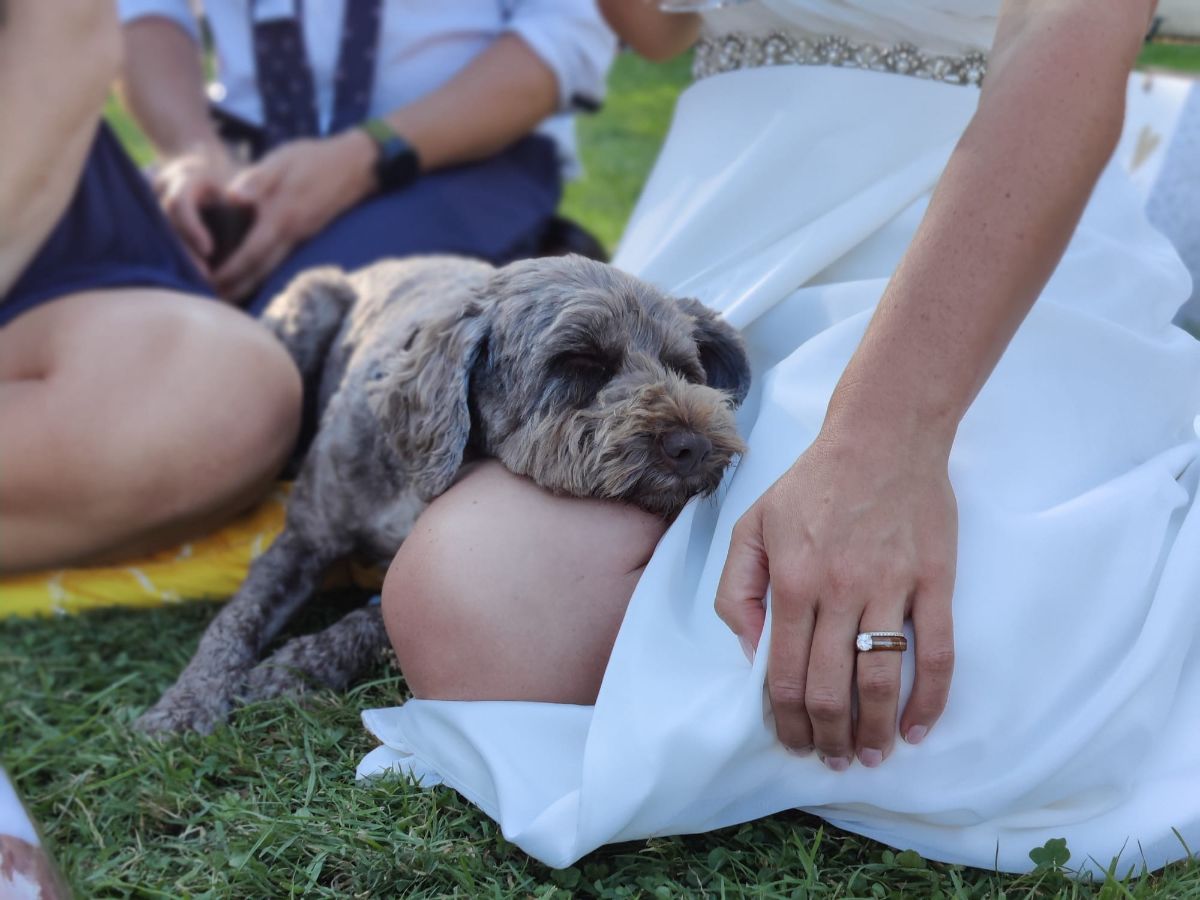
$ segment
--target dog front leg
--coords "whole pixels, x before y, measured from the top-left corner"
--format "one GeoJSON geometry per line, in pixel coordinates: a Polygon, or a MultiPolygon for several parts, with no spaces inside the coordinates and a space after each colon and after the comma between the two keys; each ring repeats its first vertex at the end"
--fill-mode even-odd
{"type": "Polygon", "coordinates": [[[185,730],[208,733],[227,717],[235,696],[246,675],[255,665],[264,646],[275,636],[295,611],[315,593],[324,570],[336,555],[286,528],[263,555],[254,562],[242,587],[209,625],[191,661],[174,685],[134,725],[145,733],[179,732],[185,730]]]}
{"type": "Polygon", "coordinates": [[[353,611],[323,631],[294,638],[253,669],[239,695],[239,700],[246,703],[287,695],[299,695],[316,686],[343,691],[362,674],[389,645],[379,606],[369,606],[353,611]]]}

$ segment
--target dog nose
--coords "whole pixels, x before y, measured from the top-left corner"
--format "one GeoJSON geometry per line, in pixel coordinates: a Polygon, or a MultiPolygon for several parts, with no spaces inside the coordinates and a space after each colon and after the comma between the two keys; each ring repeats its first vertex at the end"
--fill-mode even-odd
{"type": "Polygon", "coordinates": [[[712,443],[707,437],[692,431],[677,430],[668,432],[660,437],[659,443],[663,455],[669,465],[680,475],[689,475],[699,467],[712,449],[712,443]]]}

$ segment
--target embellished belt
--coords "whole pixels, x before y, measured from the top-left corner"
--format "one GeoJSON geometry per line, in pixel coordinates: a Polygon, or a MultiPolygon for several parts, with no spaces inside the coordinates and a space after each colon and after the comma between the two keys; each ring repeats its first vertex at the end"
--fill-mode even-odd
{"type": "Polygon", "coordinates": [[[982,52],[974,51],[959,55],[936,55],[927,53],[904,41],[891,46],[852,41],[842,36],[802,37],[778,32],[759,37],[741,33],[732,33],[702,38],[695,47],[693,61],[693,78],[698,79],[738,69],[778,65],[829,65],[900,74],[959,85],[980,85],[986,73],[988,57],[982,52]]]}

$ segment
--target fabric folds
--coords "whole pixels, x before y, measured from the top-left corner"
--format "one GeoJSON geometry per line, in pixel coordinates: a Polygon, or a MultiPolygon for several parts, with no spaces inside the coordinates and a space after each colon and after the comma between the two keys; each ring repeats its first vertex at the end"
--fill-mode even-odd
{"type": "MultiPolygon", "coordinates": [[[[1200,344],[1169,323],[1189,291],[1188,276],[1168,243],[1146,223],[1139,198],[1116,166],[1106,173],[1062,264],[962,424],[949,466],[961,514],[955,608],[958,663],[947,712],[920,747],[899,744],[884,766],[831,773],[815,758],[790,757],[775,739],[764,689],[766,650],[750,664],[712,609],[716,586],[734,522],[815,437],[831,393],[916,225],[932,188],[979,97],[975,90],[859,70],[775,67],[706,78],[682,97],[669,138],[615,262],[673,292],[695,296],[719,309],[746,334],[755,363],[756,389],[740,416],[751,449],[716,500],[692,503],[664,536],[634,595],[595,707],[421,701],[364,715],[381,744],[358,768],[364,777],[395,769],[453,786],[499,821],[506,837],[551,866],[566,866],[604,842],[713,829],[797,806],[845,828],[939,860],[1014,871],[1033,867],[1027,852],[1051,838],[1067,838],[1073,865],[1102,871],[1119,854],[1122,867],[1159,866],[1200,845],[1200,438],[1200,344]]],[[[932,16],[983,15],[996,4],[919,4],[932,16]]],[[[795,3],[832,20],[867,4],[795,3]]],[[[911,679],[911,654],[905,654],[905,692],[911,679]]]]}

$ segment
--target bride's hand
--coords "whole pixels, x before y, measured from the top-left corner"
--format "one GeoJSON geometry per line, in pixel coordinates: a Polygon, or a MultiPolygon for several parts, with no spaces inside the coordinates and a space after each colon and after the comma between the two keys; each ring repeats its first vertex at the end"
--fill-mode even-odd
{"type": "Polygon", "coordinates": [[[957,510],[943,452],[908,449],[857,436],[830,437],[824,433],[744,515],[734,529],[716,603],[717,612],[750,651],[757,648],[764,622],[763,598],[770,582],[773,620],[767,682],[779,740],[801,754],[815,747],[828,767],[839,772],[848,767],[855,751],[863,765],[877,766],[894,748],[900,685],[901,654],[894,651],[856,652],[855,637],[861,631],[899,631],[910,616],[915,632],[916,682],[899,724],[906,741],[918,744],[943,712],[954,666],[951,609],[957,537],[957,510]],[[852,721],[852,687],[858,691],[857,723],[852,721]]]}

